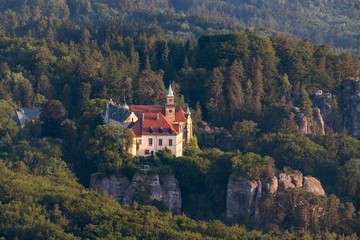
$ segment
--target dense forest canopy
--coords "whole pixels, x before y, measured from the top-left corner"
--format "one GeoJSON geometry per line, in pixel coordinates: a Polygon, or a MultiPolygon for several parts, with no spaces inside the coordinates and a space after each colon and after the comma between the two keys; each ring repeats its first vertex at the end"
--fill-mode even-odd
{"type": "Polygon", "coordinates": [[[138,1],[84,0],[36,0],[0,1],[0,161],[0,237],[25,239],[128,238],[177,239],[289,239],[293,238],[356,239],[359,234],[360,182],[360,133],[357,129],[357,95],[359,91],[360,57],[355,54],[359,45],[359,4],[355,1],[202,1],[142,0],[138,1]],[[129,137],[129,132],[122,128],[104,124],[100,113],[111,97],[116,103],[126,99],[128,104],[164,104],[165,89],[171,83],[173,87],[177,106],[191,109],[196,137],[186,148],[182,157],[176,158],[165,151],[152,158],[131,157],[116,140],[129,137]],[[92,173],[132,175],[147,163],[159,174],[171,173],[178,179],[183,199],[182,213],[199,221],[162,212],[153,207],[138,205],[154,203],[141,199],[132,206],[121,206],[109,197],[86,190],[92,173]],[[251,180],[268,179],[284,171],[300,170],[304,175],[311,175],[321,180],[327,195],[321,198],[299,190],[262,198],[263,219],[255,223],[246,219],[229,220],[224,217],[228,179],[234,173],[251,180]],[[41,108],[41,115],[20,129],[14,119],[14,110],[22,107],[41,108]],[[323,102],[330,111],[322,123],[315,118],[314,109],[323,107],[323,102]],[[237,223],[264,231],[250,231],[236,225],[228,227],[215,218],[230,224],[237,223]],[[307,120],[307,128],[301,128],[297,116],[307,120]],[[314,219],[313,206],[322,209],[321,215],[314,219]],[[339,51],[332,46],[352,51],[339,51]]]}
{"type": "Polygon", "coordinates": [[[238,1],[232,0],[226,1],[182,0],[178,1],[166,0],[117,1],[105,0],[90,0],[34,1],[30,0],[14,1],[3,1],[0,4],[2,24],[0,33],[10,36],[31,36],[43,38],[56,38],[60,40],[67,41],[72,38],[78,38],[76,31],[85,27],[92,33],[106,31],[121,30],[123,34],[143,33],[145,28],[155,24],[162,28],[167,36],[193,40],[205,33],[231,31],[248,28],[259,28],[272,35],[273,31],[291,33],[301,38],[307,38],[318,44],[326,43],[338,48],[349,49],[353,51],[359,51],[360,6],[358,2],[353,0],[340,1],[299,1],[278,0],[269,2],[265,0],[245,1],[238,1]],[[103,29],[107,22],[111,22],[107,29],[103,29]]]}

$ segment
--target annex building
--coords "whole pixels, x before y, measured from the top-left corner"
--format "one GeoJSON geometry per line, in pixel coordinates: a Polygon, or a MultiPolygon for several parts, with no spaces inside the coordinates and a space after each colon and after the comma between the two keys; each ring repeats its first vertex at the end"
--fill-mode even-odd
{"type": "Polygon", "coordinates": [[[128,105],[125,103],[121,105],[115,104],[111,99],[103,113],[104,122],[111,123],[131,129],[134,137],[133,145],[129,150],[132,155],[137,156],[150,156],[163,149],[166,147],[177,157],[182,156],[185,143],[189,143],[193,137],[192,123],[191,114],[188,107],[186,113],[182,108],[176,107],[173,91],[170,84],[167,92],[166,101],[163,105],[128,105]]]}

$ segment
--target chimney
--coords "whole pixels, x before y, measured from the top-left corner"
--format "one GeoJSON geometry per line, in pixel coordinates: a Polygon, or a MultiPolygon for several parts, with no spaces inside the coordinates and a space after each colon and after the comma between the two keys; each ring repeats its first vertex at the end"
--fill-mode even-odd
{"type": "Polygon", "coordinates": [[[159,113],[157,113],[156,115],[156,119],[158,122],[159,118],[159,113]]]}
{"type": "Polygon", "coordinates": [[[144,122],[144,113],[141,113],[142,117],[142,122],[144,122]]]}

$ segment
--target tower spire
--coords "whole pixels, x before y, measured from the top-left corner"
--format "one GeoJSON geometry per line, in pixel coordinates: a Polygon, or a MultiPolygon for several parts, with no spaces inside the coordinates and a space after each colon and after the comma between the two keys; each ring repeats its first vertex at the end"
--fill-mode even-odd
{"type": "Polygon", "coordinates": [[[173,91],[171,85],[171,84],[170,82],[167,94],[167,97],[174,97],[173,91]]]}
{"type": "Polygon", "coordinates": [[[124,109],[130,110],[129,109],[129,107],[126,102],[125,91],[124,89],[124,106],[123,104],[124,109]]]}

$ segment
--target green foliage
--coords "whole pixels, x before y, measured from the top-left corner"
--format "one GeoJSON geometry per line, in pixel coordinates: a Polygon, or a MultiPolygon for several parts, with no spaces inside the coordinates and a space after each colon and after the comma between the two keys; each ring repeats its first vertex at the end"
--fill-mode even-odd
{"type": "Polygon", "coordinates": [[[98,165],[98,170],[102,172],[114,172],[120,169],[123,163],[123,159],[127,157],[127,150],[132,146],[133,140],[130,130],[123,127],[117,126],[113,124],[107,124],[103,125],[99,125],[95,130],[94,137],[89,140],[90,146],[88,153],[90,157],[94,157],[98,165]]]}
{"type": "Polygon", "coordinates": [[[231,159],[233,168],[234,171],[238,172],[242,175],[248,179],[254,180],[267,179],[271,179],[275,174],[275,167],[274,160],[270,157],[267,156],[263,157],[257,154],[250,152],[244,155],[238,155],[231,159]]]}
{"type": "Polygon", "coordinates": [[[360,159],[352,159],[348,161],[339,169],[338,179],[339,178],[338,186],[339,190],[342,194],[346,196],[353,197],[356,199],[360,199],[360,181],[359,177],[360,171],[360,159]]]}
{"type": "MultiPolygon", "coordinates": [[[[322,200],[297,191],[265,199],[264,222],[257,227],[272,230],[268,235],[256,231],[248,232],[242,227],[226,227],[220,221],[206,222],[193,221],[182,215],[173,217],[168,213],[160,213],[153,208],[137,206],[122,208],[108,198],[88,191],[76,183],[74,174],[87,186],[89,175],[98,169],[105,172],[128,172],[129,177],[141,164],[150,163],[161,173],[174,173],[180,184],[183,200],[183,212],[192,217],[207,219],[222,218],[226,207],[226,188],[229,175],[235,170],[252,179],[269,178],[274,175],[275,169],[290,167],[319,178],[329,192],[339,193],[345,199],[358,203],[357,161],[360,152],[359,141],[344,133],[322,136],[298,136],[294,115],[290,113],[291,106],[300,106],[307,117],[312,118],[311,96],[318,88],[331,93],[340,104],[331,104],[333,113],[338,114],[330,121],[335,131],[343,132],[342,114],[356,88],[354,80],[344,85],[341,81],[350,76],[359,76],[360,57],[346,52],[341,53],[325,45],[317,45],[326,42],[354,50],[358,45],[358,5],[352,1],[333,2],[317,1],[238,1],[168,0],[152,1],[70,0],[50,1],[36,0],[0,1],[0,113],[0,155],[7,163],[1,163],[0,190],[0,235],[7,238],[54,239],[120,239],[125,238],[178,239],[231,238],[244,239],[280,239],[309,238],[309,231],[327,230],[347,234],[358,230],[353,219],[354,210],[351,204],[342,204],[334,195],[322,200]],[[188,146],[184,157],[174,159],[166,149],[155,158],[129,158],[126,149],[131,140],[128,131],[103,124],[101,113],[110,97],[119,102],[125,98],[129,104],[164,104],[165,86],[174,81],[178,105],[183,106],[182,94],[191,107],[194,126],[202,120],[219,127],[203,132],[198,129],[200,146],[225,148],[231,150],[240,149],[247,154],[198,149],[196,144],[188,146]],[[22,129],[18,129],[13,119],[15,103],[23,107],[44,106],[41,121],[30,122],[22,129]],[[232,32],[244,26],[257,26],[292,32],[300,36],[314,39],[317,46],[286,34],[275,34],[269,30],[232,32]],[[312,216],[315,205],[326,209],[323,218],[312,216]],[[231,127],[236,144],[224,142],[231,127]],[[299,233],[280,232],[285,229],[304,229],[299,233]],[[61,137],[55,141],[50,138],[40,140],[41,134],[47,137],[61,137]],[[206,31],[207,35],[196,39],[206,31]],[[70,172],[66,164],[75,172],[70,172]]],[[[327,232],[324,238],[336,236],[327,232]]]]}
{"type": "Polygon", "coordinates": [[[305,174],[316,175],[321,167],[326,161],[325,156],[326,150],[321,146],[315,143],[306,137],[299,136],[288,134],[279,134],[275,135],[267,135],[262,138],[262,153],[272,157],[272,158],[276,159],[276,168],[282,169],[285,167],[290,167],[293,169],[299,170],[305,174]]]}
{"type": "Polygon", "coordinates": [[[245,120],[241,122],[234,122],[232,126],[232,132],[235,139],[238,143],[240,147],[244,152],[248,152],[254,144],[256,134],[259,130],[257,127],[257,123],[256,123],[252,121],[245,120]]]}
{"type": "Polygon", "coordinates": [[[12,139],[15,135],[18,129],[17,130],[17,125],[13,119],[14,113],[14,106],[9,102],[4,100],[0,100],[0,110],[2,114],[1,118],[0,119],[0,148],[4,145],[11,143],[12,139]]]}

